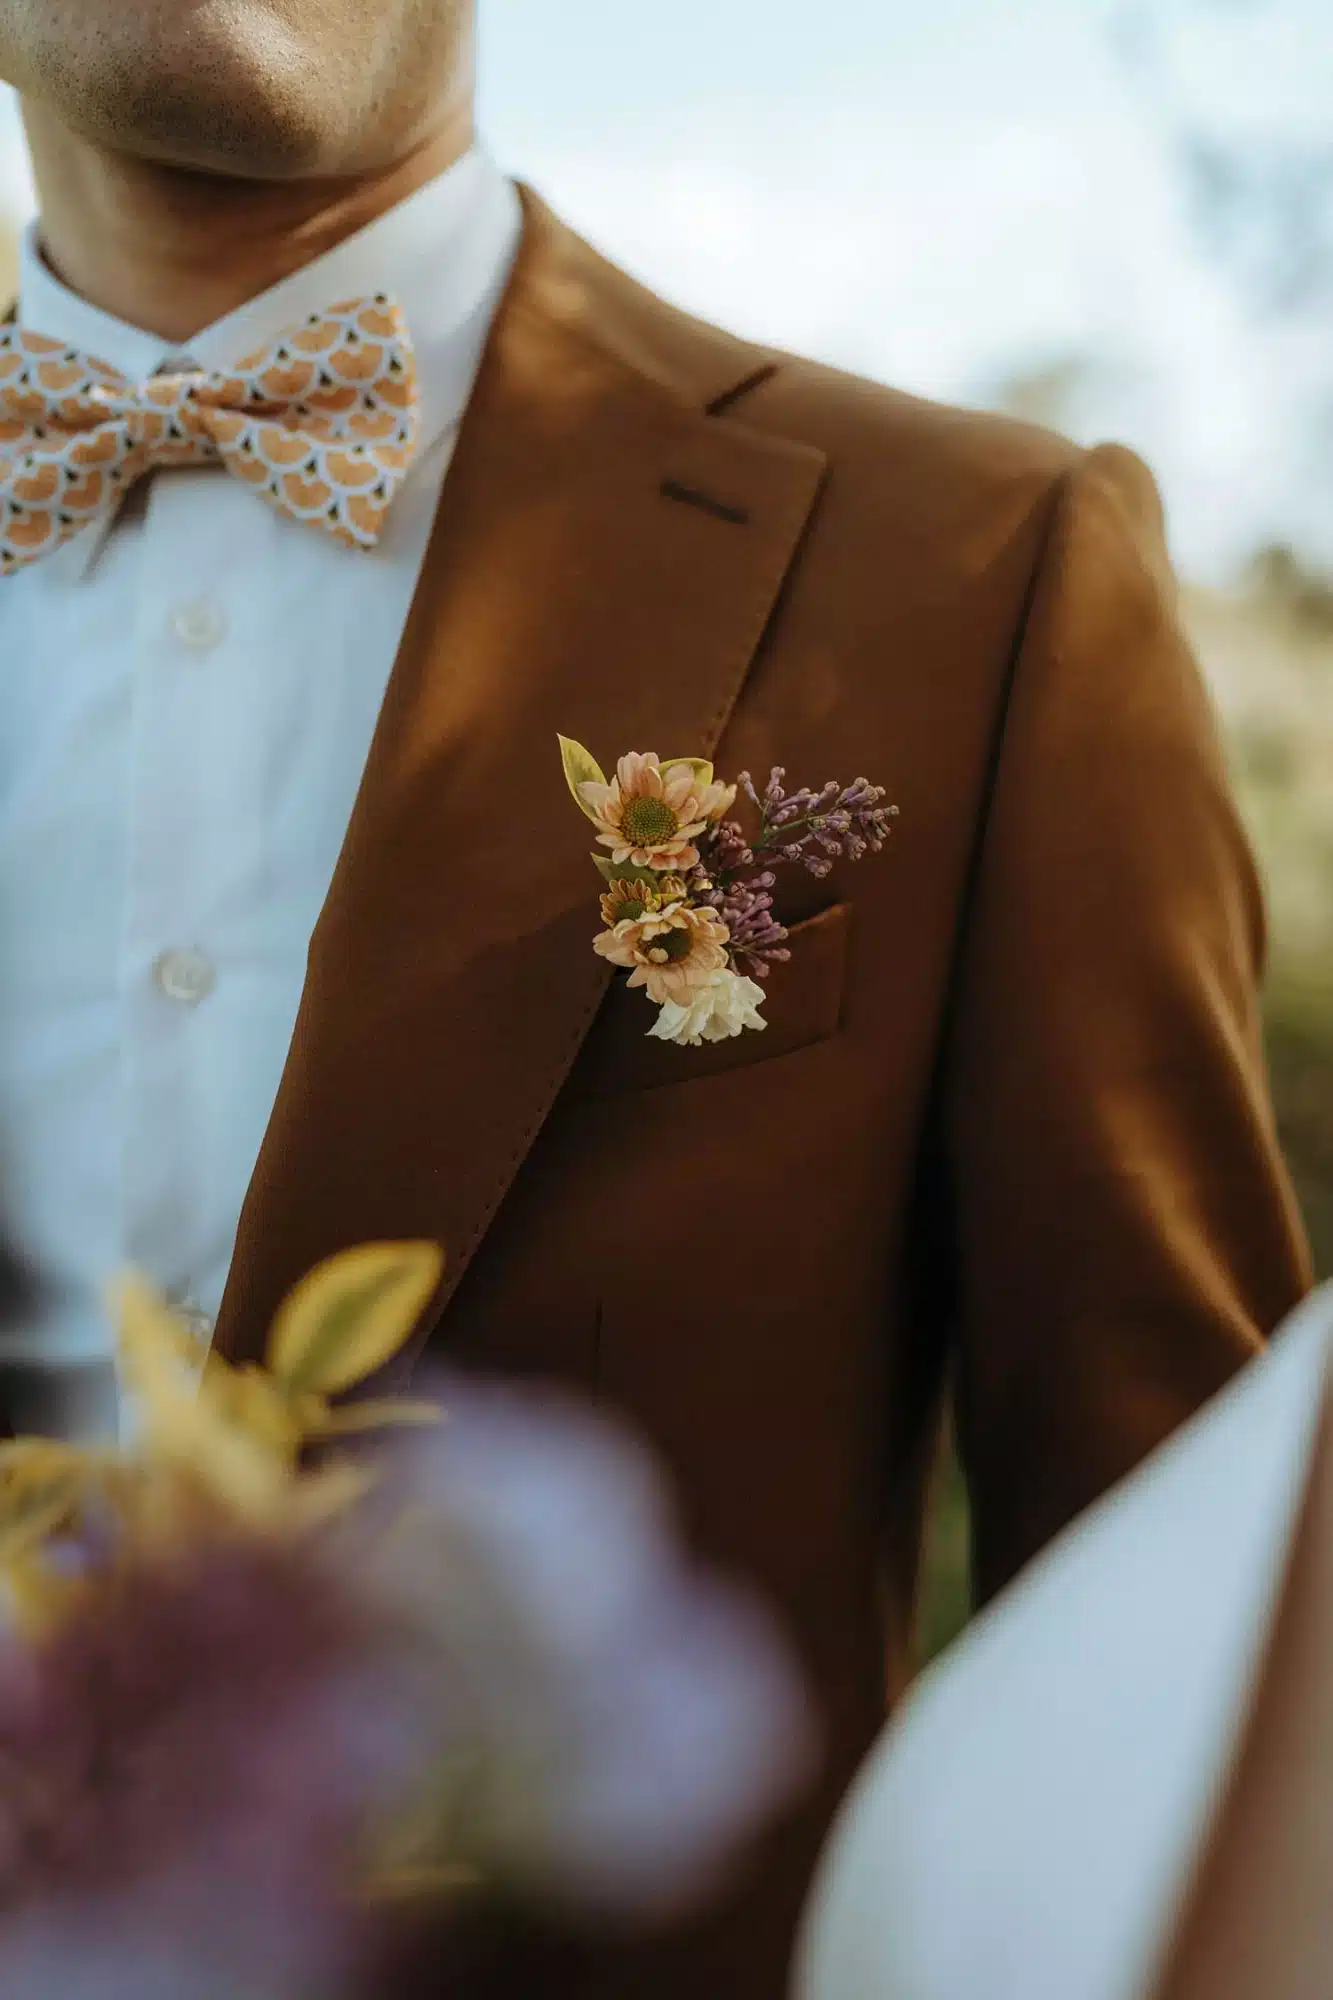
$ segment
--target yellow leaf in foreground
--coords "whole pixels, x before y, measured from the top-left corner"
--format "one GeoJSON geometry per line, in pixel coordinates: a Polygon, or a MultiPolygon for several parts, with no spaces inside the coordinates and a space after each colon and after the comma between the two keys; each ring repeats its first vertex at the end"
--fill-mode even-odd
{"type": "Polygon", "coordinates": [[[156,1291],[137,1272],[127,1272],[110,1287],[108,1302],[118,1333],[119,1350],[127,1376],[151,1416],[159,1403],[165,1409],[174,1408],[188,1379],[188,1364],[181,1323],[156,1291]]]}
{"type": "Polygon", "coordinates": [[[173,1462],[179,1472],[226,1511],[251,1526],[264,1528],[282,1526],[293,1481],[285,1459],[255,1437],[232,1428],[197,1398],[184,1404],[174,1417],[170,1429],[153,1440],[157,1457],[173,1462]]]}
{"type": "Polygon", "coordinates": [[[374,1430],[394,1427],[417,1428],[435,1427],[443,1422],[445,1416],[437,1405],[407,1400],[367,1401],[350,1403],[342,1408],[326,1410],[317,1422],[311,1422],[305,1431],[308,1437],[319,1439],[357,1435],[374,1430]]]}
{"type": "Polygon", "coordinates": [[[33,1555],[13,1558],[0,1566],[0,1579],[7,1612],[22,1636],[31,1643],[38,1642],[59,1625],[65,1612],[82,1590],[79,1582],[52,1571],[33,1555]]]}
{"type": "MultiPolygon", "coordinates": [[[[215,1354],[209,1358],[202,1380],[202,1395],[211,1408],[231,1426],[248,1434],[290,1462],[295,1460],[307,1429],[303,1404],[265,1371],[253,1366],[234,1368],[215,1354]]],[[[316,1409],[322,1411],[322,1400],[314,1399],[316,1409]]]]}
{"type": "Polygon", "coordinates": [[[433,1243],[375,1244],[344,1252],[324,1263],[299,1284],[280,1309],[269,1336],[267,1366],[291,1395],[335,1395],[368,1378],[392,1359],[405,1344],[439,1282],[444,1259],[433,1243]]]}
{"type": "Polygon", "coordinates": [[[379,1484],[378,1472],[371,1466],[344,1465],[331,1466],[304,1476],[294,1490],[288,1512],[288,1526],[304,1531],[317,1529],[358,1506],[379,1484]]]}
{"type": "Polygon", "coordinates": [[[21,1475],[12,1474],[0,1482],[0,1563],[8,1563],[45,1543],[52,1535],[77,1521],[90,1483],[88,1475],[74,1465],[55,1465],[45,1473],[36,1462],[21,1475]]]}
{"type": "Polygon", "coordinates": [[[92,1478],[118,1460],[119,1454],[110,1448],[80,1446],[66,1441],[39,1437],[19,1437],[0,1444],[0,1500],[60,1477],[92,1478]]]}
{"type": "Polygon", "coordinates": [[[289,1467],[271,1443],[238,1429],[209,1397],[201,1395],[198,1383],[182,1363],[175,1320],[168,1307],[142,1279],[131,1273],[116,1285],[113,1296],[126,1375],[137,1398],[146,1445],[152,1458],[171,1467],[225,1510],[253,1525],[270,1525],[280,1517],[282,1500],[289,1488],[289,1467]]]}

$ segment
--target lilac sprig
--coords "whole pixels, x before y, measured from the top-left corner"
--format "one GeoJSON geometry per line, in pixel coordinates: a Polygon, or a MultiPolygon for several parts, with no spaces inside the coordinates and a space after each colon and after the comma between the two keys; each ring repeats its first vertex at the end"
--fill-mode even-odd
{"type": "Polygon", "coordinates": [[[739,822],[727,821],[716,826],[710,838],[705,835],[706,858],[702,872],[713,881],[725,886],[735,877],[761,865],[758,860],[739,822]]]}
{"type": "Polygon", "coordinates": [[[883,850],[899,808],[885,805],[886,791],[861,777],[846,787],[833,780],[820,790],[785,791],[785,769],[775,766],[761,795],[748,772],[737,780],[759,814],[759,830],[752,840],[738,821],[720,822],[701,842],[701,861],[688,880],[690,902],[716,909],[729,931],[729,957],[734,969],[764,981],[773,965],[789,960],[788,931],[773,916],[774,865],[797,864],[819,879],[829,876],[836,861],[853,862],[883,850]]]}
{"type": "Polygon", "coordinates": [[[718,883],[701,867],[690,879],[691,902],[715,909],[729,930],[729,955],[735,969],[763,981],[774,963],[787,963],[791,955],[785,946],[790,932],[772,916],[775,877],[770,870],[750,879],[718,883]]]}
{"type": "Polygon", "coordinates": [[[853,862],[883,850],[898,808],[884,805],[885,790],[860,777],[846,787],[832,780],[817,792],[807,787],[790,794],[784,790],[785,768],[774,766],[763,794],[759,793],[749,773],[742,773],[737,781],[760,814],[760,830],[748,849],[754,863],[796,863],[818,878],[827,877],[836,861],[853,862]]]}

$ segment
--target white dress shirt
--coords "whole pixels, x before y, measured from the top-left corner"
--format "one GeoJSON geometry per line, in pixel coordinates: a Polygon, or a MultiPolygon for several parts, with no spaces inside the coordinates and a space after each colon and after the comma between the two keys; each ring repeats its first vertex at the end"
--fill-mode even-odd
{"type": "Polygon", "coordinates": [[[352,239],[195,337],[184,352],[97,310],[56,281],[31,231],[22,247],[20,321],[141,379],[182,366],[223,369],[326,305],[386,290],[404,307],[421,368],[423,446],[374,553],[357,552],[281,514],[218,467],[162,472],[142,484],[116,518],[0,583],[0,1221],[39,1281],[40,1303],[0,1340],[0,1359],[60,1367],[106,1359],[111,1342],[100,1299],[108,1277],[132,1263],[208,1329],[221,1301],[240,1211],[281,1078],[303,986],[309,942],[332,878],[469,395],[522,228],[517,192],[479,149],[352,239]]]}

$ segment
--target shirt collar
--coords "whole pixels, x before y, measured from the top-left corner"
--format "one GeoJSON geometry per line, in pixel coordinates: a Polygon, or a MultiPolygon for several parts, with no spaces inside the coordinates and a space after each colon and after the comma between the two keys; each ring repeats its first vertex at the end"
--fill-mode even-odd
{"type": "Polygon", "coordinates": [[[165,368],[195,367],[211,372],[226,369],[329,305],[380,292],[390,293],[403,308],[416,351],[421,390],[423,450],[462,419],[494,314],[521,236],[521,209],[516,190],[479,145],[437,178],[340,245],[192,337],[185,350],[100,310],[70,291],[55,275],[42,255],[39,222],[27,228],[20,247],[19,323],[101,360],[132,380],[146,380],[165,368]]]}

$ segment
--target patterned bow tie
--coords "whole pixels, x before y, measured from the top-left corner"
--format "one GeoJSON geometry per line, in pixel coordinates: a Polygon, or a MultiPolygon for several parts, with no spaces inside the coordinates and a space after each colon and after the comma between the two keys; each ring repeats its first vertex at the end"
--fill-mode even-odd
{"type": "Polygon", "coordinates": [[[227,373],[161,375],[138,385],[76,350],[16,326],[0,327],[0,577],[49,554],[115,505],[135,481],[155,468],[220,464],[281,510],[359,548],[373,547],[418,445],[420,418],[416,360],[399,307],[383,296],[344,303],[309,319],[227,373]]]}

